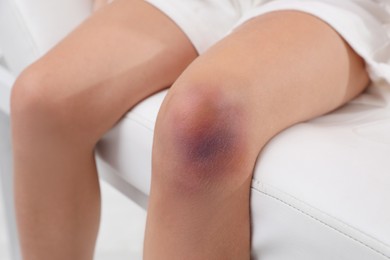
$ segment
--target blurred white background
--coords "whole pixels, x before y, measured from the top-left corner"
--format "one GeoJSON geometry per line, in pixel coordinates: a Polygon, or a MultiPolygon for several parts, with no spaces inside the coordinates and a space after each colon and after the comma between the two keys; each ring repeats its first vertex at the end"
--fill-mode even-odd
{"type": "MultiPolygon", "coordinates": [[[[95,260],[142,260],[142,252],[143,234],[145,226],[146,214],[144,210],[139,207],[103,181],[101,182],[103,207],[102,212],[102,221],[96,251],[95,260]]],[[[0,260],[10,260],[5,222],[4,205],[1,190],[0,192],[0,260]]]]}
{"type": "Polygon", "coordinates": [[[0,259],[3,260],[9,260],[10,258],[8,250],[7,232],[5,224],[5,216],[3,199],[1,189],[1,185],[0,187],[0,259]]]}

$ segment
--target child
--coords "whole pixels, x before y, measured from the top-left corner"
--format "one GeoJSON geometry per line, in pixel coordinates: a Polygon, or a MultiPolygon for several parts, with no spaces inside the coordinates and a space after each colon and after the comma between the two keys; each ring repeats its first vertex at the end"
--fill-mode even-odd
{"type": "Polygon", "coordinates": [[[96,143],[123,115],[138,102],[159,90],[172,86],[159,112],[154,140],[152,181],[144,250],[144,260],[250,260],[250,215],[249,202],[251,175],[257,157],[264,146],[273,136],[293,124],[319,116],[337,108],[355,97],[365,89],[371,80],[382,80],[384,73],[379,66],[384,54],[389,54],[389,40],[384,27],[387,16],[379,1],[337,0],[147,0],[117,0],[107,6],[105,1],[96,4],[97,11],[48,53],[24,71],[15,83],[12,95],[12,119],[17,217],[24,260],[92,260],[99,222],[100,195],[93,152],[96,143]]]}

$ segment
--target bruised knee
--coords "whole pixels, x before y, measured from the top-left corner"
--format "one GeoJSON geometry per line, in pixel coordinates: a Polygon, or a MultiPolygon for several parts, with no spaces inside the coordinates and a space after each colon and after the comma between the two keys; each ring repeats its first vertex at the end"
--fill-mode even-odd
{"type": "Polygon", "coordinates": [[[213,107],[215,104],[203,104],[206,108],[199,108],[193,107],[190,111],[180,110],[173,112],[175,119],[171,121],[173,147],[177,152],[178,158],[188,170],[208,172],[216,172],[220,171],[234,160],[241,147],[241,134],[242,130],[232,118],[233,116],[229,114],[229,109],[220,107],[213,107]],[[212,105],[208,108],[206,107],[212,105]]]}
{"type": "Polygon", "coordinates": [[[192,185],[208,184],[229,178],[233,180],[232,173],[239,175],[248,156],[247,124],[243,110],[239,102],[227,97],[223,92],[215,89],[202,88],[169,97],[157,123],[156,134],[156,147],[158,160],[169,160],[175,168],[169,171],[172,179],[192,185]]]}

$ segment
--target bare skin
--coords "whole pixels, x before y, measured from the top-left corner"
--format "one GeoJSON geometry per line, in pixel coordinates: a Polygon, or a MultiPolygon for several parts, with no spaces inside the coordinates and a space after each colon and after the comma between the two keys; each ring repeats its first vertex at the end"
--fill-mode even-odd
{"type": "Polygon", "coordinates": [[[157,122],[153,152],[153,174],[144,250],[144,260],[205,260],[250,259],[249,188],[253,166],[260,151],[275,134],[294,124],[326,113],[340,106],[360,93],[369,81],[363,62],[328,25],[310,15],[292,11],[275,12],[251,20],[198,58],[191,44],[175,24],[157,10],[140,0],[117,0],[112,4],[102,8],[44,57],[25,71],[15,85],[12,100],[12,113],[17,215],[24,260],[69,259],[92,259],[99,220],[100,198],[93,152],[96,142],[135,104],[149,95],[174,83],[161,109],[157,122]]]}
{"type": "Polygon", "coordinates": [[[25,260],[67,259],[78,260],[92,259],[100,216],[100,194],[93,152],[96,142],[119,120],[121,116],[139,101],[153,93],[170,85],[190,62],[197,56],[191,44],[171,20],[154,8],[139,0],[118,0],[97,12],[50,52],[22,73],[14,87],[12,95],[12,119],[15,172],[15,190],[17,217],[23,256],[25,260]]]}
{"type": "Polygon", "coordinates": [[[172,87],[162,106],[157,122],[153,154],[153,176],[145,244],[145,259],[187,259],[191,260],[212,259],[250,259],[250,225],[249,192],[253,168],[260,151],[273,136],[291,125],[326,113],[338,107],[354,97],[364,89],[369,80],[362,61],[339,36],[325,23],[310,15],[292,11],[283,11],[264,15],[248,22],[197,59],[184,71],[172,87]]]}

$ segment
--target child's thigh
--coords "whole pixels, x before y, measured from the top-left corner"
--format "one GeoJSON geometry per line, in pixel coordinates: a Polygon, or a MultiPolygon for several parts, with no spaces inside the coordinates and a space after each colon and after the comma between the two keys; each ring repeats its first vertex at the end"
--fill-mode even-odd
{"type": "Polygon", "coordinates": [[[14,87],[12,100],[13,114],[21,120],[14,120],[15,124],[19,121],[25,122],[24,117],[29,118],[38,114],[31,111],[38,110],[45,115],[41,117],[61,119],[63,117],[74,125],[81,125],[86,133],[96,139],[103,134],[130,108],[142,99],[159,90],[169,86],[197,55],[191,43],[180,29],[164,14],[144,1],[140,0],[117,0],[96,12],[45,55],[25,70],[18,79],[14,87]],[[57,115],[50,115],[49,111],[58,111],[57,115]]]}
{"type": "Polygon", "coordinates": [[[168,121],[169,115],[181,110],[186,110],[187,115],[196,114],[196,122],[209,121],[211,115],[215,115],[215,119],[221,118],[225,121],[219,124],[228,126],[239,121],[247,139],[254,159],[263,145],[273,136],[282,130],[294,124],[326,113],[340,106],[360,93],[367,85],[369,80],[363,61],[329,25],[314,16],[296,11],[280,11],[266,14],[248,21],[193,62],[173,85],[162,108],[157,130],[168,121]],[[227,115],[230,106],[240,113],[227,115]],[[212,107],[215,111],[208,111],[203,107],[212,107]],[[241,118],[234,119],[238,114],[241,118]],[[193,108],[187,108],[192,104],[193,108]]]}

